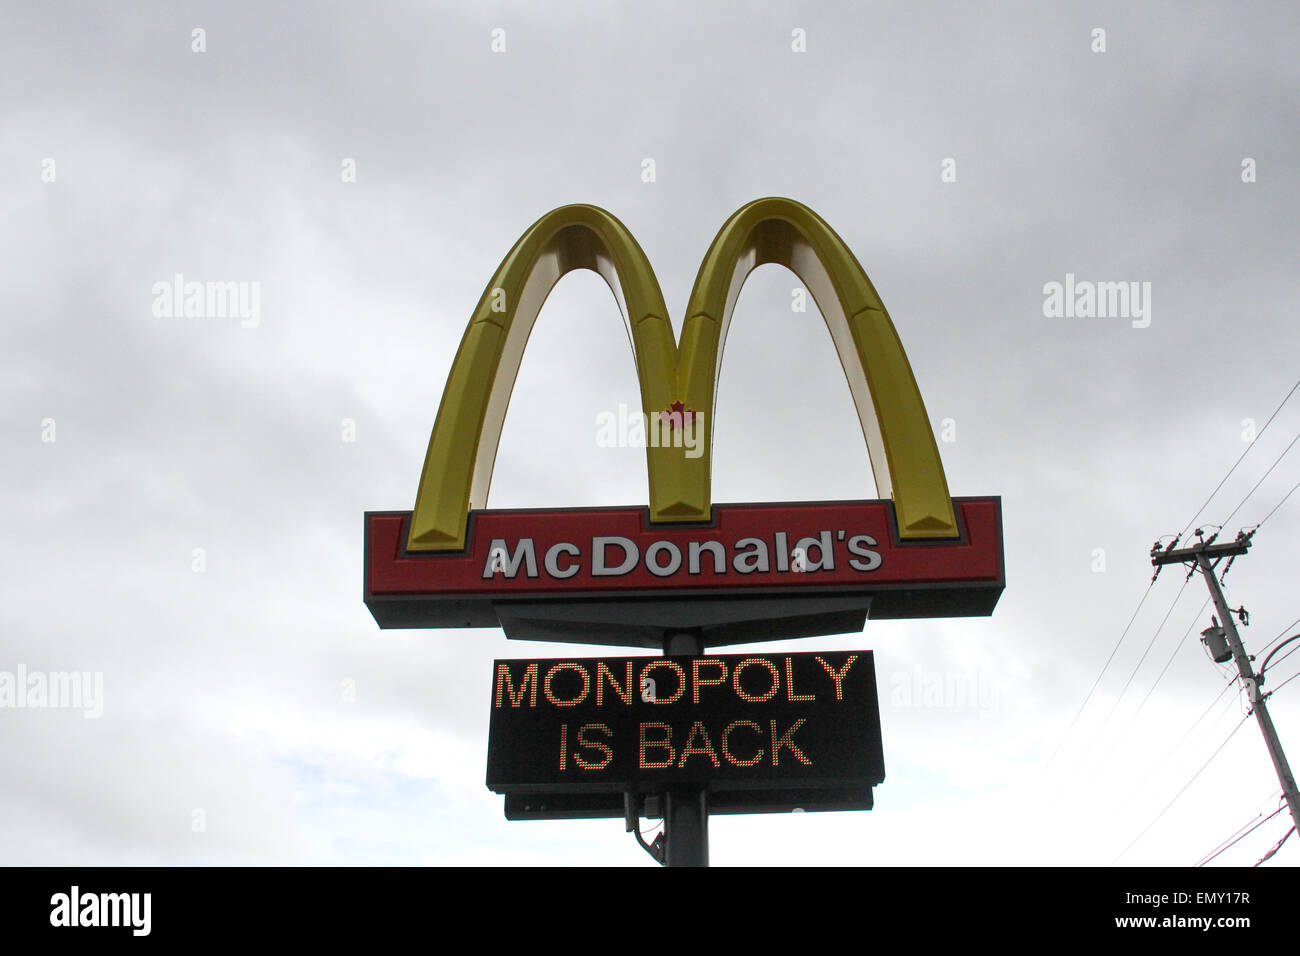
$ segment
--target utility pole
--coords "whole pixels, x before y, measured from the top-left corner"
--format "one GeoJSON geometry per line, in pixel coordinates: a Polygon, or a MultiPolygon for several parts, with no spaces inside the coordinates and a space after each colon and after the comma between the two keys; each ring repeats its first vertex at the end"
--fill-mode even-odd
{"type": "Polygon", "coordinates": [[[1239,532],[1234,542],[1216,545],[1217,532],[1207,540],[1201,540],[1201,532],[1197,529],[1198,543],[1190,547],[1176,548],[1178,538],[1162,550],[1157,542],[1151,553],[1152,564],[1157,568],[1156,575],[1167,564],[1195,562],[1189,576],[1199,568],[1207,584],[1243,685],[1247,690],[1252,709],[1262,733],[1298,833],[1300,833],[1300,794],[1268,711],[1266,701],[1269,694],[1260,694],[1259,681],[1240,639],[1233,618],[1234,612],[1227,606],[1215,569],[1219,561],[1226,557],[1231,561],[1248,551],[1253,532],[1239,532]]]}

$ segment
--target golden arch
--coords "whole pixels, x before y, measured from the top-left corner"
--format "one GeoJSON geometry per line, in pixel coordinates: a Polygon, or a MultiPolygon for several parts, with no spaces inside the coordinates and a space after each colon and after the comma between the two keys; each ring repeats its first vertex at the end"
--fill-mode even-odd
{"type": "MultiPolygon", "coordinates": [[[[788,198],[763,198],[746,204],[725,222],[703,260],[689,302],[680,344],[674,340],[662,293],[645,254],[625,226],[605,210],[589,205],[567,205],[545,215],[528,229],[505,258],[478,303],[453,362],[426,455],[410,526],[409,551],[451,551],[464,549],[469,510],[485,507],[505,414],[529,334],[550,290],[567,272],[585,268],[600,273],[615,295],[632,342],[644,414],[654,416],[678,400],[702,414],[706,429],[712,422],[723,348],[733,309],[747,275],[759,265],[778,262],[802,279],[821,310],[848,379],[881,497],[893,497],[902,539],[954,538],[959,534],[943,467],[918,387],[895,328],[864,270],[840,237],[813,210],[788,198]]],[[[712,437],[702,438],[703,455],[691,459],[680,446],[647,446],[650,514],[655,523],[710,520],[712,437]]]]}

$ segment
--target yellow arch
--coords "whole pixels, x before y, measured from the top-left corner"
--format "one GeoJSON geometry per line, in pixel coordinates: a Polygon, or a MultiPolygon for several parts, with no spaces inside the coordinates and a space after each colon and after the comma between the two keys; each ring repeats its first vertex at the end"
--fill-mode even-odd
{"type": "MultiPolygon", "coordinates": [[[[646,409],[667,407],[675,382],[676,346],[661,291],[646,256],[624,225],[606,211],[590,205],[569,205],[545,214],[524,233],[499,267],[479,301],[455,356],[429,443],[411,521],[407,548],[414,551],[461,550],[465,543],[468,511],[485,507],[506,410],[531,329],[549,293],[561,277],[576,269],[590,269],[601,275],[613,291],[632,340],[643,405],[646,409]]],[[[659,497],[658,464],[664,456],[648,456],[652,509],[667,510],[659,497]]]]}
{"type": "MultiPolygon", "coordinates": [[[[881,495],[894,497],[901,538],[951,538],[959,534],[942,465],[919,390],[891,320],[862,268],[842,240],[811,209],[789,199],[769,198],[747,203],[725,223],[705,256],[690,299],[679,352],[656,278],[642,250],[624,225],[603,209],[586,205],[564,206],[545,215],[529,228],[508,254],[479,301],[454,360],[430,440],[411,521],[409,551],[450,551],[464,548],[469,510],[485,507],[505,413],[531,328],[552,287],[567,272],[584,267],[600,273],[614,293],[631,338],[645,415],[652,417],[678,399],[702,414],[706,429],[712,422],[723,346],[734,306],[747,275],[759,265],[774,262],[792,269],[808,287],[824,316],[849,381],[881,495]]],[[[663,446],[646,448],[651,518],[655,521],[709,521],[712,434],[704,437],[704,455],[689,459],[682,448],[663,446]]]]}
{"type": "MultiPolygon", "coordinates": [[[[679,368],[680,398],[712,422],[723,348],[735,304],[747,275],[761,264],[776,263],[787,267],[803,281],[820,308],[846,374],[870,456],[880,497],[893,497],[902,539],[956,538],[958,530],[943,467],[921,395],[895,327],[867,275],[843,240],[810,208],[787,198],[764,198],[746,204],[725,222],[703,259],[688,305],[679,368]]],[[[684,466],[705,472],[692,475],[691,482],[708,488],[711,448],[710,453],[697,459],[683,459],[684,466]]]]}

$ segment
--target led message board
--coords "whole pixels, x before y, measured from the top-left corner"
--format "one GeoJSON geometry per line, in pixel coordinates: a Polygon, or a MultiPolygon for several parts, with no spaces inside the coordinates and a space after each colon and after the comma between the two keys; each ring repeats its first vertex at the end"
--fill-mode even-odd
{"type": "Polygon", "coordinates": [[[795,809],[870,809],[871,788],[884,780],[884,763],[873,656],[870,651],[666,657],[572,658],[494,662],[486,786],[506,796],[508,816],[614,816],[623,814],[623,794],[654,795],[676,786],[701,786],[708,790],[710,813],[795,809]]]}

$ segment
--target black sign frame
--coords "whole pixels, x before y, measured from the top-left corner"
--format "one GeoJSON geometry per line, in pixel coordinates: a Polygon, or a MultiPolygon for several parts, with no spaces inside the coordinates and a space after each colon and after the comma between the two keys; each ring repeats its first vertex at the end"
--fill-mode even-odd
{"type": "Polygon", "coordinates": [[[673,786],[704,787],[711,814],[872,809],[872,788],[884,781],[884,763],[874,657],[871,651],[820,651],[666,657],[650,656],[500,660],[494,661],[487,780],[488,788],[504,795],[509,819],[566,819],[628,816],[628,797],[637,816],[658,817],[658,795],[673,786]]]}

